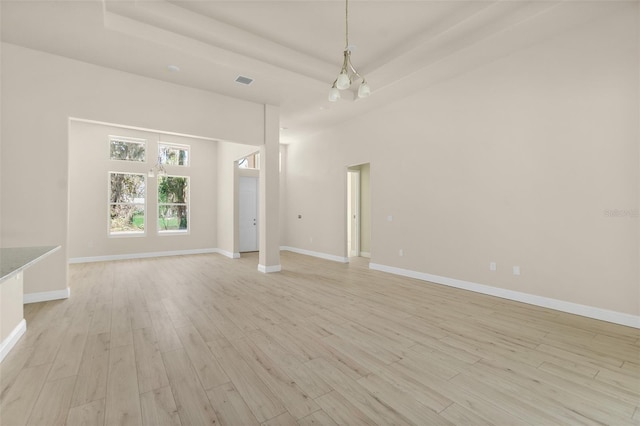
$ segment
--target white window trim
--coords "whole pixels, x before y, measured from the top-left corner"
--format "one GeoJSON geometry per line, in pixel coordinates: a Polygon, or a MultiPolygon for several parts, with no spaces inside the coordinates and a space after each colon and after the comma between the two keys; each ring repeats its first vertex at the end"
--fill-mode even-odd
{"type": "Polygon", "coordinates": [[[137,172],[108,171],[107,188],[107,203],[106,216],[107,234],[108,238],[125,238],[146,237],[147,233],[148,223],[147,217],[148,213],[147,211],[148,201],[148,182],[146,174],[137,172]],[[110,201],[111,187],[111,174],[127,174],[143,176],[145,184],[145,203],[113,203],[110,201]],[[110,210],[112,205],[142,205],[144,210],[144,222],[145,226],[142,232],[138,231],[123,231],[115,233],[111,233],[111,223],[110,210]]]}
{"type": "MultiPolygon", "coordinates": [[[[187,203],[162,203],[159,201],[158,192],[159,184],[157,185],[156,192],[156,221],[157,235],[161,236],[176,235],[190,235],[191,227],[191,176],[175,175],[167,175],[163,177],[168,177],[186,178],[188,182],[187,189],[187,203]],[[161,206],[180,206],[185,204],[187,208],[187,230],[161,230],[160,227],[159,210],[161,206]]],[[[179,167],[185,167],[184,165],[179,167]]],[[[145,214],[146,216],[146,209],[145,214]]]]}
{"type": "Polygon", "coordinates": [[[147,156],[148,152],[148,143],[147,139],[130,137],[112,135],[108,135],[108,158],[110,161],[114,161],[130,163],[146,163],[148,160],[147,156]],[[111,144],[114,140],[131,143],[136,143],[145,146],[145,152],[144,159],[140,161],[136,160],[129,160],[117,159],[111,158],[111,144]]]}
{"type": "Polygon", "coordinates": [[[187,150],[187,164],[185,165],[173,164],[163,163],[164,166],[172,167],[176,167],[187,168],[191,166],[191,146],[187,144],[183,144],[168,142],[158,141],[157,146],[157,154],[158,160],[160,157],[160,151],[161,147],[176,148],[180,150],[187,150]]]}

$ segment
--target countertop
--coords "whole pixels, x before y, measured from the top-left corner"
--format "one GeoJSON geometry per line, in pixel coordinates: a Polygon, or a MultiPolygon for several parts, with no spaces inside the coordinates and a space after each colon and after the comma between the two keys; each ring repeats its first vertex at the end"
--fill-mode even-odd
{"type": "Polygon", "coordinates": [[[34,247],[26,247],[4,248],[0,248],[0,282],[22,271],[36,262],[54,252],[60,249],[60,246],[38,246],[34,247]]]}

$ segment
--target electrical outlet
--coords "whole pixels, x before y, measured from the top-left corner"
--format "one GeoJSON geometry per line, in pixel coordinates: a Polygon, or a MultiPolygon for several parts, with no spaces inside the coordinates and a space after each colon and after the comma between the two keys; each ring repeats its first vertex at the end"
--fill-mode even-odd
{"type": "Polygon", "coordinates": [[[405,255],[404,254],[403,249],[399,249],[399,253],[397,254],[401,257],[405,255]]]}
{"type": "Polygon", "coordinates": [[[392,215],[388,215],[387,217],[387,221],[391,222],[393,221],[393,217],[392,215]]]}
{"type": "Polygon", "coordinates": [[[513,266],[513,275],[519,276],[520,275],[521,275],[520,267],[518,266],[513,266]]]}
{"type": "Polygon", "coordinates": [[[497,267],[496,262],[490,262],[489,266],[489,270],[492,271],[496,271],[497,269],[497,267]]]}

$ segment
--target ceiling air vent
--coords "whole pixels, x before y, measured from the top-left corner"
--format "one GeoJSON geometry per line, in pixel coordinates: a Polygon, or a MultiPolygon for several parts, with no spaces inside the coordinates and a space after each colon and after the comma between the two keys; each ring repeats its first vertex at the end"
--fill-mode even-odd
{"type": "Polygon", "coordinates": [[[245,85],[250,85],[254,80],[251,78],[245,76],[239,75],[235,80],[237,83],[245,85]]]}

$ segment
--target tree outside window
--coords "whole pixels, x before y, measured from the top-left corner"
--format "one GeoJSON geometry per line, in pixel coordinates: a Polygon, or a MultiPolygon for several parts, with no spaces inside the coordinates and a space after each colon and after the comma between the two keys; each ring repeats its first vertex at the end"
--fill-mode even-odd
{"type": "Polygon", "coordinates": [[[170,165],[189,166],[189,146],[183,145],[171,144],[159,143],[158,147],[159,161],[162,164],[170,165]]]}
{"type": "Polygon", "coordinates": [[[110,159],[114,160],[133,161],[142,162],[146,161],[146,140],[142,139],[109,136],[110,148],[110,159]]]}
{"type": "Polygon", "coordinates": [[[189,182],[189,178],[176,176],[162,176],[158,178],[158,228],[159,232],[188,232],[188,227],[189,182]]]}
{"type": "Polygon", "coordinates": [[[110,216],[109,229],[110,235],[127,234],[143,234],[145,229],[145,197],[146,185],[145,176],[141,174],[122,173],[110,172],[109,177],[109,212],[110,216]]]}

